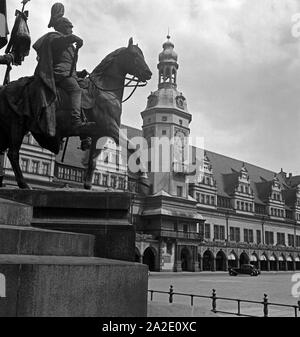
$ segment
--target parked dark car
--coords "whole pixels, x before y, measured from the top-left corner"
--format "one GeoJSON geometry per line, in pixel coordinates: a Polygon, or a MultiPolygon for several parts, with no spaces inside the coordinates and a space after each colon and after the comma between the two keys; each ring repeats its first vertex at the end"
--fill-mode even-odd
{"type": "Polygon", "coordinates": [[[248,264],[244,264],[239,267],[241,268],[229,268],[229,275],[233,276],[237,276],[239,274],[247,274],[253,276],[257,276],[260,274],[260,270],[255,267],[254,265],[248,264]]]}

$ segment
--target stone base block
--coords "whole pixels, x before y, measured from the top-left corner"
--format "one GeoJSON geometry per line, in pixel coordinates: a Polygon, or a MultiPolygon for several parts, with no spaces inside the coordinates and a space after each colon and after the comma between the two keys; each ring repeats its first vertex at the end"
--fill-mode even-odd
{"type": "Polygon", "coordinates": [[[0,298],[0,317],[7,317],[15,316],[20,317],[114,317],[145,317],[147,313],[147,288],[148,284],[147,267],[141,264],[97,258],[33,256],[9,255],[0,255],[0,274],[4,275],[6,283],[5,297],[0,298]]]}
{"type": "Polygon", "coordinates": [[[10,226],[0,225],[0,254],[38,255],[70,256],[94,256],[94,236],[92,235],[71,233],[66,233],[59,231],[51,231],[30,227],[10,226]]]}
{"type": "Polygon", "coordinates": [[[0,198],[0,224],[10,225],[15,226],[30,226],[32,219],[33,214],[32,207],[28,205],[23,204],[5,199],[0,198]]]}

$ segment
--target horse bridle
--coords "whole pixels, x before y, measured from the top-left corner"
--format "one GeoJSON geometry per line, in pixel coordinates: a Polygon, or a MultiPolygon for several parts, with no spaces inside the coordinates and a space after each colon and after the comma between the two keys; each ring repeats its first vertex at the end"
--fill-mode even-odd
{"type": "MultiPolygon", "coordinates": [[[[133,75],[132,78],[128,77],[125,76],[125,80],[128,80],[128,82],[123,85],[124,86],[118,88],[106,89],[96,84],[91,74],[87,72],[88,76],[88,78],[97,89],[104,92],[107,92],[115,98],[115,97],[111,92],[111,91],[115,91],[126,88],[133,87],[133,89],[132,91],[126,99],[122,100],[121,104],[122,103],[123,103],[130,99],[138,87],[143,87],[147,85],[147,81],[141,83],[141,81],[133,75]],[[136,82],[136,84],[135,85],[131,85],[132,82],[136,82]]],[[[113,77],[121,78],[121,76],[108,75],[108,76],[113,77]]]]}

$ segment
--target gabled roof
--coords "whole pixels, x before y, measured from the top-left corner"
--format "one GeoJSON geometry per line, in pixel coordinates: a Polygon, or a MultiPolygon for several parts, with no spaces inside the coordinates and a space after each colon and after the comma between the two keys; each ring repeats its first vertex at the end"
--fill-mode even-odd
{"type": "MultiPolygon", "coordinates": [[[[217,183],[217,194],[223,196],[228,197],[230,196],[228,192],[231,192],[230,184],[234,184],[235,180],[238,176],[241,169],[244,165],[247,170],[249,175],[250,185],[254,193],[254,201],[262,205],[263,201],[259,195],[265,195],[268,183],[266,186],[260,184],[260,183],[267,182],[272,183],[274,176],[274,172],[248,163],[244,163],[243,161],[235,159],[206,150],[206,153],[212,165],[215,179],[217,183]]],[[[278,176],[279,181],[282,185],[284,181],[281,176],[278,176]]]]}

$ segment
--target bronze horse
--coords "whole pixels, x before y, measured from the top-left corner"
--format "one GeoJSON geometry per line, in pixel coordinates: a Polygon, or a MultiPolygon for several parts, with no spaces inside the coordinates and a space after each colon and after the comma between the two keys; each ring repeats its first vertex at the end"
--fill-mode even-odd
{"type": "MultiPolygon", "coordinates": [[[[122,109],[122,102],[125,85],[126,75],[129,74],[136,78],[137,86],[139,82],[145,82],[151,78],[152,74],[145,60],[142,52],[138,45],[134,45],[131,37],[128,47],[123,47],[118,49],[106,56],[100,64],[96,67],[85,81],[85,85],[87,88],[90,105],[88,109],[84,109],[86,119],[96,123],[96,127],[92,134],[87,135],[92,139],[90,148],[89,159],[84,181],[84,188],[91,189],[94,170],[94,161],[96,150],[96,145],[99,138],[104,137],[111,137],[119,145],[119,136],[120,120],[122,109]]],[[[21,115],[14,112],[9,105],[4,94],[5,87],[0,90],[0,153],[8,150],[7,154],[14,172],[18,186],[22,189],[29,189],[30,187],[26,182],[21,171],[19,163],[19,152],[24,136],[30,131],[38,143],[43,147],[57,154],[59,150],[59,145],[64,137],[76,136],[71,132],[69,120],[70,117],[68,112],[66,111],[67,107],[64,99],[58,98],[66,95],[58,95],[56,107],[56,135],[51,140],[40,133],[36,133],[35,129],[31,127],[34,123],[34,116],[21,115]]],[[[128,145],[129,140],[125,139],[128,145]]]]}

